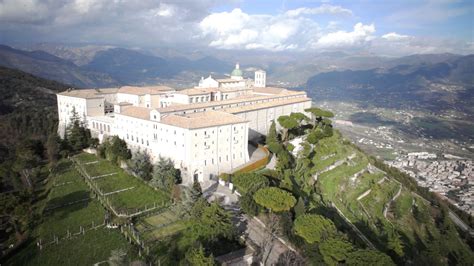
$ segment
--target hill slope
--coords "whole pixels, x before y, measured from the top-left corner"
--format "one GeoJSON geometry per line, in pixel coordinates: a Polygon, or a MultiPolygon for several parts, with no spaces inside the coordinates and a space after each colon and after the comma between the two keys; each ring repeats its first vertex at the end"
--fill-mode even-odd
{"type": "Polygon", "coordinates": [[[31,137],[45,139],[47,135],[53,128],[57,120],[57,114],[56,93],[66,90],[69,86],[57,82],[39,78],[24,72],[3,67],[0,67],[0,93],[2,97],[0,100],[0,144],[7,145],[26,138],[31,137]]]}
{"type": "Polygon", "coordinates": [[[116,85],[118,81],[116,81],[106,74],[92,71],[81,68],[75,65],[71,62],[52,55],[42,51],[36,51],[30,52],[14,49],[10,47],[1,45],[0,48],[0,66],[17,69],[27,72],[40,77],[57,81],[79,87],[99,87],[116,85]]]}
{"type": "Polygon", "coordinates": [[[380,68],[356,71],[336,71],[319,74],[310,78],[306,84],[306,89],[313,98],[324,100],[354,101],[385,108],[417,108],[437,112],[452,109],[473,114],[474,94],[474,55],[450,58],[449,60],[432,64],[400,65],[388,69],[380,68]]]}

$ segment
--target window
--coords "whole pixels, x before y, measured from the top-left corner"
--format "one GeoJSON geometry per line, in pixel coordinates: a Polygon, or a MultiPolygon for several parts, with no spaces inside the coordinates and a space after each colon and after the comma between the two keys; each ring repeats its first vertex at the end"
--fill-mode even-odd
{"type": "Polygon", "coordinates": [[[206,165],[206,160],[204,160],[204,164],[206,167],[207,163],[206,165]]]}

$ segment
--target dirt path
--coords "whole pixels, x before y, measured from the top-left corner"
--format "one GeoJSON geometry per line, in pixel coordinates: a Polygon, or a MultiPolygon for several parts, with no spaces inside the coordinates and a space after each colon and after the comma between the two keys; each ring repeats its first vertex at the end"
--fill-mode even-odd
{"type": "Polygon", "coordinates": [[[388,220],[386,216],[387,216],[387,213],[390,208],[391,205],[393,201],[395,201],[400,195],[403,187],[402,184],[395,180],[399,185],[399,189],[398,191],[390,201],[385,205],[383,214],[386,219],[388,220]]]}

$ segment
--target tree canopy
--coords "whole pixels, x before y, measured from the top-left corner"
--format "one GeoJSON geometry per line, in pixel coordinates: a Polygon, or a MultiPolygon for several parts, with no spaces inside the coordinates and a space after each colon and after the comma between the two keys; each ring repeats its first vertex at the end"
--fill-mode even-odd
{"type": "Polygon", "coordinates": [[[264,175],[257,173],[252,172],[250,173],[238,173],[232,176],[232,181],[234,184],[239,190],[241,192],[245,193],[251,190],[255,191],[259,189],[259,188],[268,187],[269,185],[269,181],[264,175]]]}
{"type": "Polygon", "coordinates": [[[320,108],[313,107],[311,108],[305,109],[305,111],[310,113],[317,117],[325,117],[330,118],[334,117],[334,114],[332,112],[325,110],[320,109],[320,108]]]}
{"type": "Polygon", "coordinates": [[[395,265],[391,259],[390,257],[385,254],[378,251],[366,249],[364,250],[358,250],[351,253],[347,258],[346,263],[347,265],[362,266],[377,266],[381,265],[388,266],[395,265]]]}
{"type": "Polygon", "coordinates": [[[294,119],[299,123],[300,123],[304,120],[307,121],[310,119],[307,116],[301,113],[298,112],[296,113],[291,112],[290,117],[294,119]]]}
{"type": "Polygon", "coordinates": [[[180,170],[175,168],[172,159],[160,157],[156,165],[154,166],[152,178],[150,182],[151,186],[157,187],[163,189],[170,192],[174,185],[181,183],[181,174],[180,170]]]}
{"type": "Polygon", "coordinates": [[[304,239],[310,244],[322,242],[321,241],[328,238],[336,233],[336,228],[334,224],[331,220],[327,219],[320,215],[310,214],[307,214],[297,217],[294,223],[294,227],[295,233],[304,239]]]}
{"type": "Polygon", "coordinates": [[[278,119],[279,124],[283,127],[284,130],[282,140],[286,142],[288,139],[288,131],[292,129],[297,127],[299,124],[297,120],[295,118],[288,116],[284,115],[286,116],[280,116],[278,119]]]}
{"type": "Polygon", "coordinates": [[[273,120],[267,135],[266,138],[266,144],[269,145],[273,143],[277,143],[278,141],[277,136],[278,138],[278,135],[276,129],[276,124],[274,120],[273,120]]]}
{"type": "Polygon", "coordinates": [[[216,265],[213,257],[212,254],[210,256],[206,256],[203,248],[200,244],[197,248],[192,248],[187,252],[185,256],[185,260],[188,265],[197,266],[211,266],[216,265]]]}
{"type": "Polygon", "coordinates": [[[106,158],[112,162],[118,165],[120,161],[124,161],[130,159],[131,157],[131,151],[128,149],[127,144],[124,140],[120,139],[118,136],[114,136],[110,139],[108,139],[98,147],[98,155],[101,157],[106,158]]]}
{"type": "Polygon", "coordinates": [[[319,250],[325,262],[329,265],[337,265],[344,262],[350,254],[354,250],[354,246],[350,243],[344,240],[335,238],[331,238],[322,242],[319,246],[319,250]]]}
{"type": "Polygon", "coordinates": [[[190,240],[205,242],[212,242],[218,240],[218,238],[222,237],[230,239],[233,235],[233,225],[231,219],[231,214],[225,210],[215,202],[206,206],[201,204],[200,211],[194,210],[196,221],[192,223],[187,235],[190,240]]]}
{"type": "Polygon", "coordinates": [[[279,188],[275,187],[269,187],[263,188],[258,190],[253,196],[256,203],[272,211],[276,212],[287,211],[291,209],[296,203],[296,199],[292,195],[292,194],[279,188]]]}
{"type": "Polygon", "coordinates": [[[129,166],[132,172],[137,176],[147,181],[151,179],[153,168],[150,157],[147,153],[139,151],[134,154],[129,164],[129,166]]]}

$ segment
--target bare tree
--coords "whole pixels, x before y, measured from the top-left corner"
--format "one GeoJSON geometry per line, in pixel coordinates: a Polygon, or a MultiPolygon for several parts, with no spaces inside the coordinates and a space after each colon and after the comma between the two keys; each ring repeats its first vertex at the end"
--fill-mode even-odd
{"type": "Polygon", "coordinates": [[[288,250],[280,255],[276,264],[276,265],[280,265],[284,266],[288,265],[297,266],[301,266],[305,265],[305,261],[304,260],[301,256],[296,253],[292,251],[288,250]]]}
{"type": "Polygon", "coordinates": [[[266,224],[266,229],[264,232],[261,243],[260,244],[261,251],[259,254],[262,258],[258,258],[264,263],[262,264],[266,265],[274,246],[274,244],[279,227],[278,228],[279,222],[279,217],[273,213],[269,213],[268,220],[266,224]]]}

